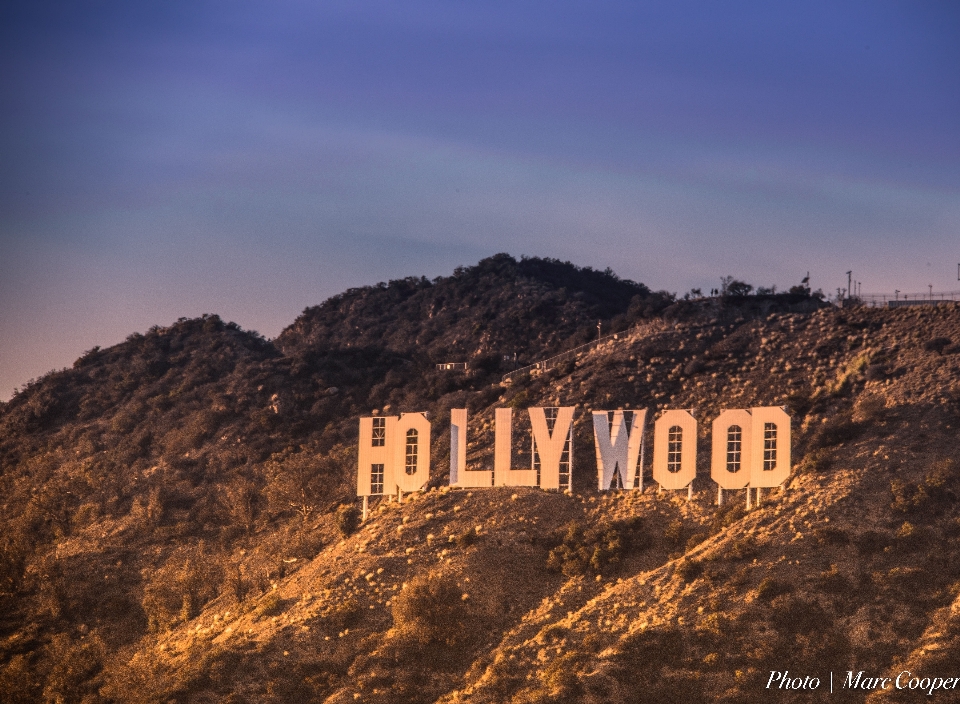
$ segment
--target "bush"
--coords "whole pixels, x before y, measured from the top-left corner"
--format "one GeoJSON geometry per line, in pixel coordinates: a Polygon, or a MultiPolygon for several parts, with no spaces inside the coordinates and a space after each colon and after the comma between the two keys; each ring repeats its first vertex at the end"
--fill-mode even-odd
{"type": "Polygon", "coordinates": [[[258,617],[270,617],[279,614],[283,608],[283,600],[276,590],[271,591],[262,598],[254,611],[254,615],[258,617]]]}
{"type": "Polygon", "coordinates": [[[850,540],[846,533],[842,530],[829,526],[815,528],[813,534],[814,538],[818,545],[844,545],[849,544],[850,540]]]}
{"type": "Polygon", "coordinates": [[[934,351],[941,354],[945,348],[952,344],[952,339],[945,337],[936,337],[924,343],[923,349],[927,351],[934,351]]]}
{"type": "Polygon", "coordinates": [[[507,406],[513,409],[520,409],[528,407],[531,403],[530,396],[527,390],[522,390],[513,397],[507,404],[507,406]]]}
{"type": "Polygon", "coordinates": [[[632,674],[647,675],[657,672],[665,666],[676,668],[682,667],[685,648],[683,633],[676,626],[666,625],[636,632],[624,638],[620,647],[620,655],[618,664],[632,674]]]}
{"type": "Polygon", "coordinates": [[[824,449],[819,449],[806,454],[797,466],[797,474],[809,472],[820,473],[828,472],[832,465],[832,454],[828,451],[824,449]]]}
{"type": "Polygon", "coordinates": [[[599,573],[610,567],[618,565],[624,553],[632,545],[637,547],[641,524],[638,518],[631,521],[618,522],[586,528],[582,523],[575,521],[568,524],[564,527],[560,544],[550,551],[547,562],[547,568],[553,571],[558,571],[568,577],[586,574],[589,571],[599,573]]]}
{"type": "Polygon", "coordinates": [[[838,571],[834,564],[830,569],[823,572],[815,579],[815,586],[822,592],[838,595],[845,595],[849,596],[853,592],[854,586],[851,580],[842,573],[838,571]]]}
{"type": "Polygon", "coordinates": [[[806,635],[812,633],[826,633],[832,629],[832,619],[818,603],[793,596],[779,596],[771,612],[771,622],[778,631],[785,635],[806,635]]]}
{"type": "Polygon", "coordinates": [[[759,584],[757,590],[757,598],[766,601],[771,601],[778,596],[788,593],[792,590],[792,585],[770,577],[765,577],[759,584]]]}
{"type": "Polygon", "coordinates": [[[327,621],[333,629],[338,631],[355,626],[364,610],[357,599],[353,597],[349,597],[343,601],[338,603],[326,617],[327,621]]]}
{"type": "MultiPolygon", "coordinates": [[[[309,448],[301,446],[298,451],[288,450],[274,454],[264,466],[267,482],[264,492],[273,513],[280,515],[293,509],[305,522],[321,502],[328,491],[330,480],[338,471],[337,463],[332,457],[319,455],[309,448]]],[[[270,417],[277,416],[271,412],[270,417]]]]}
{"type": "Polygon", "coordinates": [[[845,414],[837,414],[826,421],[818,428],[812,442],[813,446],[819,448],[827,448],[842,445],[853,440],[859,435],[861,428],[853,422],[851,417],[845,414]]]}
{"type": "Polygon", "coordinates": [[[683,523],[680,519],[676,519],[668,525],[664,532],[665,539],[674,547],[679,547],[683,541],[685,531],[683,523]]]}
{"type": "Polygon", "coordinates": [[[868,395],[860,398],[855,405],[852,418],[856,423],[874,423],[883,420],[886,413],[886,405],[884,399],[878,395],[868,395]]]}
{"type": "Polygon", "coordinates": [[[352,534],[359,528],[361,516],[360,510],[354,504],[346,504],[338,507],[335,514],[335,522],[342,536],[346,537],[352,534]]]}
{"type": "Polygon", "coordinates": [[[575,652],[567,652],[555,658],[543,671],[541,677],[541,687],[544,691],[536,693],[547,695],[542,700],[551,702],[570,698],[576,698],[583,693],[577,671],[583,666],[584,656],[575,652]]]}
{"type": "Polygon", "coordinates": [[[868,530],[856,538],[856,545],[859,551],[865,555],[869,555],[881,552],[891,543],[887,534],[873,530],[868,530]]]}
{"type": "Polygon", "coordinates": [[[47,676],[43,692],[43,700],[52,702],[81,701],[93,696],[96,689],[91,679],[101,668],[106,655],[106,645],[95,633],[81,640],[73,640],[68,635],[61,633],[55,635],[47,647],[48,657],[54,664],[47,676]]]}
{"type": "Polygon", "coordinates": [[[168,629],[179,623],[194,618],[199,612],[203,605],[217,596],[223,580],[223,571],[218,558],[210,553],[202,543],[178,550],[163,566],[156,570],[144,588],[144,594],[141,604],[151,631],[160,631],[168,629]]]}
{"type": "Polygon", "coordinates": [[[420,646],[441,645],[452,648],[462,645],[470,631],[467,627],[470,609],[463,598],[463,593],[452,577],[436,574],[415,576],[393,601],[392,613],[399,637],[420,646]]]}
{"type": "Polygon", "coordinates": [[[457,546],[461,548],[465,548],[475,543],[477,536],[476,529],[472,527],[455,537],[455,541],[457,546]]]}
{"type": "Polygon", "coordinates": [[[813,406],[813,400],[808,394],[799,392],[793,392],[787,396],[786,403],[787,407],[793,411],[794,415],[801,419],[807,415],[813,406]]]}
{"type": "Polygon", "coordinates": [[[747,559],[755,556],[758,551],[756,541],[753,536],[745,535],[732,543],[728,556],[733,559],[747,559]]]}
{"type": "Polygon", "coordinates": [[[956,495],[949,487],[955,474],[952,459],[936,461],[920,483],[912,483],[897,479],[891,481],[891,491],[892,497],[891,508],[902,513],[913,513],[917,512],[942,509],[943,505],[956,501],[956,495]]]}
{"type": "Polygon", "coordinates": [[[683,560],[678,566],[676,570],[677,574],[686,582],[692,582],[702,575],[703,571],[703,566],[701,561],[697,560],[683,560]]]}

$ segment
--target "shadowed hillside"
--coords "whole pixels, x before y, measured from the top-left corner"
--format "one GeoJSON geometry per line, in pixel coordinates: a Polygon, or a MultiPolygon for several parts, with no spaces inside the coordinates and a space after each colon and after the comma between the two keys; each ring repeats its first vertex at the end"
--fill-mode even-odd
{"type": "Polygon", "coordinates": [[[371,287],[352,289],[306,311],[278,337],[277,344],[289,355],[304,349],[381,348],[431,362],[470,361],[475,366],[498,366],[504,355],[516,355],[521,365],[542,356],[595,339],[597,321],[604,320],[610,333],[657,313],[672,301],[666,293],[652,294],[646,286],[617,278],[611,271],[601,272],[550,259],[524,258],[518,261],[503,253],[481,261],[477,266],[457,269],[452,276],[431,280],[413,277],[371,287]]]}
{"type": "MultiPolygon", "coordinates": [[[[821,676],[854,668],[885,676],[905,668],[931,676],[956,676],[960,593],[959,451],[955,439],[960,416],[960,307],[837,310],[802,295],[677,302],[614,276],[553,261],[497,256],[438,280],[410,279],[348,292],[306,312],[273,343],[210,315],[151,330],[36,381],[0,407],[0,689],[8,701],[458,702],[811,701],[821,695],[763,689],[771,669],[821,676]],[[577,404],[575,489],[570,495],[533,489],[447,490],[449,408],[471,410],[468,463],[492,465],[494,408],[577,404]],[[646,452],[646,491],[598,493],[589,408],[695,408],[700,450],[694,498],[654,490],[646,452]],[[794,476],[784,492],[768,491],[760,507],[746,513],[742,492],[729,492],[721,509],[709,473],[709,424],[722,408],[786,404],[794,419],[794,476]],[[374,500],[370,519],[358,527],[354,486],[358,416],[386,409],[429,412],[433,427],[431,490],[398,503],[374,500]],[[621,337],[544,373],[501,384],[503,353],[528,362],[592,338],[600,319],[621,337]],[[453,359],[472,362],[469,372],[437,372],[432,364],[453,359]]],[[[891,694],[845,691],[843,701],[862,701],[891,694]]]]}

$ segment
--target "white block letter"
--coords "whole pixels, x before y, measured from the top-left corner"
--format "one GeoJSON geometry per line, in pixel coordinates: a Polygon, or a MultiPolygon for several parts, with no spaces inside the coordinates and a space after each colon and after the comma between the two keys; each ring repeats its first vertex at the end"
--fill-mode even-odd
{"type": "Polygon", "coordinates": [[[430,468],[430,441],[431,425],[423,413],[403,413],[399,418],[395,435],[394,471],[398,488],[405,492],[420,491],[429,480],[430,468]]]}
{"type": "Polygon", "coordinates": [[[615,472],[619,473],[622,486],[627,489],[633,489],[637,471],[638,457],[641,448],[647,410],[633,411],[633,420],[629,433],[627,431],[624,411],[614,411],[611,427],[609,411],[593,411],[593,421],[598,473],[598,490],[607,491],[611,485],[615,472]]]}
{"type": "Polygon", "coordinates": [[[791,418],[781,407],[753,407],[751,411],[753,427],[752,431],[751,464],[751,487],[776,487],[781,485],[789,478],[791,471],[791,418]]]}
{"type": "Polygon", "coordinates": [[[494,482],[495,486],[536,486],[536,470],[532,469],[517,470],[512,468],[512,408],[496,408],[495,414],[494,482]]]}
{"type": "Polygon", "coordinates": [[[357,495],[362,496],[391,494],[395,492],[396,486],[394,471],[395,454],[394,449],[398,417],[382,417],[360,418],[357,485],[357,495]]]}
{"type": "MultiPolygon", "coordinates": [[[[534,439],[534,451],[538,454],[540,461],[540,487],[544,489],[560,489],[560,464],[564,448],[569,438],[575,407],[558,407],[552,434],[548,428],[545,411],[540,407],[528,408],[534,439]]],[[[572,472],[572,456],[570,459],[572,472]]]]}
{"type": "Polygon", "coordinates": [[[724,410],[712,423],[712,434],[711,478],[723,489],[735,490],[747,487],[751,480],[752,455],[751,453],[753,418],[747,410],[724,410]]]}
{"type": "Polygon", "coordinates": [[[664,413],[655,423],[653,477],[663,489],[673,490],[686,488],[696,476],[697,420],[686,410],[671,410],[664,413]]]}
{"type": "Polygon", "coordinates": [[[451,439],[450,486],[468,488],[492,486],[492,473],[488,471],[468,471],[466,465],[467,435],[467,409],[451,409],[451,439]]]}

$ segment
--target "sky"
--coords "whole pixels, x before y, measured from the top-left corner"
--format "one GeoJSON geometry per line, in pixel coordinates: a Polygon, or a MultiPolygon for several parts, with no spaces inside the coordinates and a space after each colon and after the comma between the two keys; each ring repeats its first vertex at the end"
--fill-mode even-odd
{"type": "Polygon", "coordinates": [[[0,7],[0,399],[52,369],[68,366],[88,348],[210,312],[273,338],[304,309],[348,288],[412,275],[437,277],[496,253],[553,257],[601,269],[671,292],[714,288],[729,274],[758,286],[790,287],[809,272],[813,286],[835,294],[851,269],[863,292],[960,291],[960,4],[950,0],[792,2],[437,0],[372,1],[116,0],[12,1],[0,7]]]}

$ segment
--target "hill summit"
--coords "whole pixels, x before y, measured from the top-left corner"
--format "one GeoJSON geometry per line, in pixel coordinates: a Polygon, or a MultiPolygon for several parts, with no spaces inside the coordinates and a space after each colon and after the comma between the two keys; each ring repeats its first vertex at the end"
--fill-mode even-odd
{"type": "MultiPolygon", "coordinates": [[[[960,676],[960,519],[956,433],[960,417],[960,307],[954,304],[906,309],[834,308],[803,292],[681,300],[611,274],[552,260],[496,256],[438,279],[411,278],[348,291],[306,311],[273,342],[211,315],[154,328],[33,382],[0,408],[0,689],[8,701],[161,702],[460,702],[807,701],[825,694],[828,677],[864,671],[860,684],[910,671],[917,680],[960,676]],[[492,465],[494,410],[576,404],[573,492],[528,488],[448,489],[450,408],[471,410],[468,464],[492,465]],[[695,409],[700,452],[693,496],[656,490],[645,454],[645,491],[598,492],[589,409],[695,409]],[[783,404],[793,417],[794,474],[786,487],[747,512],[741,491],[718,507],[709,472],[709,423],[722,409],[783,404]],[[372,413],[427,412],[433,424],[431,483],[402,502],[375,499],[369,520],[359,525],[355,485],[358,417],[372,413]],[[597,324],[616,335],[540,373],[503,374],[594,339],[597,324]],[[820,681],[819,694],[767,686],[775,672],[820,681]],[[436,363],[467,362],[467,370],[437,370],[436,363]]],[[[917,689],[843,691],[844,701],[916,700],[917,689]]]]}

